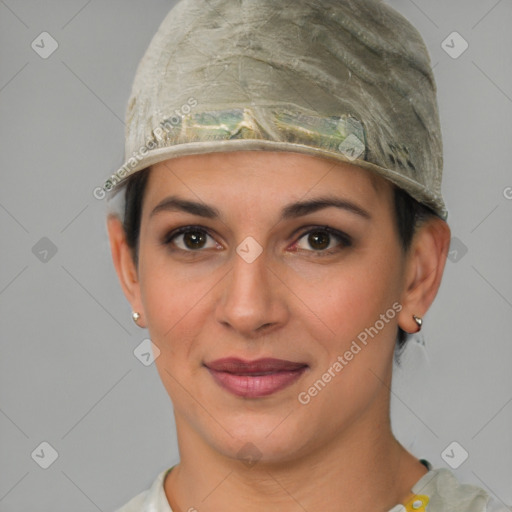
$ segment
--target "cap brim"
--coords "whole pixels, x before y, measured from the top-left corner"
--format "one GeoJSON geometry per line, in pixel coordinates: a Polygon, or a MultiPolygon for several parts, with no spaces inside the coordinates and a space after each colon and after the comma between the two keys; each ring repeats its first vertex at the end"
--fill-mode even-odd
{"type": "MultiPolygon", "coordinates": [[[[335,153],[303,144],[289,142],[273,141],[262,139],[230,139],[183,143],[170,146],[157,148],[148,152],[135,166],[131,167],[116,184],[111,192],[115,195],[129,176],[152,165],[174,158],[185,156],[209,153],[264,150],[269,151],[278,151],[299,153],[328,159],[337,162],[348,163],[372,171],[390,181],[410,195],[415,199],[431,208],[441,219],[446,220],[448,213],[441,198],[432,195],[425,186],[393,170],[385,168],[358,158],[351,158],[343,153],[335,153]]],[[[125,169],[130,166],[124,165],[125,169]]]]}

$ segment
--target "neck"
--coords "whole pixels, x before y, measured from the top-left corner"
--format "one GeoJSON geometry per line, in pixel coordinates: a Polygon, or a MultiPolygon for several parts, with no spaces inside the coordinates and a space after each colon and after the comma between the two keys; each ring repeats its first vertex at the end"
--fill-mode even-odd
{"type": "Polygon", "coordinates": [[[360,419],[357,423],[322,446],[316,446],[305,454],[285,462],[273,463],[257,462],[249,467],[239,460],[224,456],[206,444],[196,431],[183,424],[178,415],[176,421],[180,451],[180,464],[173,469],[166,479],[164,486],[167,498],[174,512],[212,512],[220,510],[224,512],[258,512],[262,510],[269,512],[295,509],[300,510],[322,510],[326,512],[349,510],[356,512],[374,509],[386,512],[398,503],[403,503],[410,496],[412,486],[428,471],[421,463],[398,443],[391,432],[388,412],[383,422],[373,415],[360,419]]]}

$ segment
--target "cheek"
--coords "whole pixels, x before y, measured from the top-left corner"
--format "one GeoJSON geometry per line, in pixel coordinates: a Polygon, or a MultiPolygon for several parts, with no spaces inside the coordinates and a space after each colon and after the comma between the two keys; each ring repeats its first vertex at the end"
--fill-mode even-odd
{"type": "MultiPolygon", "coordinates": [[[[372,326],[389,310],[399,297],[399,280],[398,267],[388,262],[393,260],[392,254],[385,258],[379,257],[379,252],[374,250],[372,253],[360,254],[338,266],[327,267],[308,276],[301,272],[302,277],[295,280],[292,289],[304,305],[299,308],[304,311],[303,320],[309,323],[311,334],[317,333],[318,338],[330,353],[341,350],[367,328],[372,326]]],[[[393,310],[387,316],[384,328],[378,323],[379,330],[394,333],[393,324],[397,313],[393,310]]]]}
{"type": "Polygon", "coordinates": [[[198,291],[194,285],[184,285],[165,272],[152,272],[145,275],[142,280],[141,293],[148,325],[155,343],[163,348],[173,340],[180,339],[184,328],[188,322],[188,317],[194,316],[194,304],[198,302],[198,291]]]}
{"type": "Polygon", "coordinates": [[[317,315],[308,315],[307,326],[310,338],[324,350],[315,350],[318,357],[314,372],[301,389],[303,398],[310,400],[310,414],[321,416],[327,410],[333,411],[333,403],[335,408],[330,421],[336,426],[361,413],[383,389],[383,382],[387,382],[392,361],[396,332],[397,310],[401,309],[398,301],[396,268],[375,261],[369,266],[362,258],[357,264],[333,273],[312,287],[297,292],[308,297],[308,305],[317,315]],[[338,403],[342,408],[336,409],[338,403]]]}
{"type": "MultiPolygon", "coordinates": [[[[204,287],[204,283],[189,283],[181,281],[178,277],[169,272],[149,272],[141,289],[150,338],[160,351],[155,363],[162,382],[173,402],[174,407],[180,410],[184,408],[195,409],[196,403],[191,400],[187,391],[200,368],[198,358],[194,365],[194,349],[197,345],[203,327],[201,317],[205,315],[201,298],[207,291],[198,289],[204,287]]],[[[198,398],[201,402],[205,402],[198,394],[198,398]]]]}
{"type": "Polygon", "coordinates": [[[204,324],[210,314],[209,296],[214,292],[215,285],[218,280],[211,272],[198,274],[198,268],[194,269],[193,262],[190,266],[171,263],[165,255],[156,251],[151,255],[148,250],[140,270],[141,293],[145,316],[152,341],[162,352],[156,362],[180,371],[184,361],[191,361],[196,340],[201,339],[201,333],[204,329],[204,324]]]}

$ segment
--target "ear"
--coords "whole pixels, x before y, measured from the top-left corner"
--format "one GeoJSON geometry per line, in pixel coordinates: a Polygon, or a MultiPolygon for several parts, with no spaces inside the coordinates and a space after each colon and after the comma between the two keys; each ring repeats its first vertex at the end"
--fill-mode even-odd
{"type": "Polygon", "coordinates": [[[132,254],[126,240],[126,235],[121,220],[115,214],[110,214],[107,219],[107,228],[110,244],[112,257],[114,266],[124,293],[134,312],[138,312],[141,316],[137,323],[138,327],[145,327],[144,322],[144,313],[141,298],[140,287],[137,268],[133,259],[132,254]]]}
{"type": "Polygon", "coordinates": [[[413,333],[419,330],[413,315],[421,318],[427,312],[439,289],[450,245],[451,233],[448,223],[437,217],[431,217],[421,226],[415,234],[407,257],[406,274],[404,289],[401,300],[402,308],[398,317],[399,326],[408,333],[413,333]]]}

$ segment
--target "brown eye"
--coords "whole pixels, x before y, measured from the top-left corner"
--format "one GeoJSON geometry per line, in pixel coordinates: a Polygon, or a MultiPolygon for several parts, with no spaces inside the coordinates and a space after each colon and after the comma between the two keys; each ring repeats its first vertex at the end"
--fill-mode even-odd
{"type": "Polygon", "coordinates": [[[324,227],[311,230],[303,234],[297,243],[298,248],[305,251],[329,254],[339,251],[344,248],[352,245],[351,239],[348,235],[328,227],[324,227]],[[300,241],[305,240],[305,242],[300,241]]]}
{"type": "Polygon", "coordinates": [[[331,236],[324,232],[313,232],[308,235],[308,242],[313,249],[319,250],[323,250],[328,248],[330,242],[331,236]]]}
{"type": "Polygon", "coordinates": [[[191,231],[183,234],[183,240],[184,244],[187,248],[192,249],[202,248],[206,242],[206,236],[204,233],[191,231]]]}
{"type": "Polygon", "coordinates": [[[197,251],[207,248],[214,248],[218,246],[213,239],[204,229],[188,226],[174,231],[165,237],[163,241],[164,245],[174,245],[177,249],[190,252],[197,251]],[[209,239],[213,240],[208,247],[207,243],[209,239]]]}

